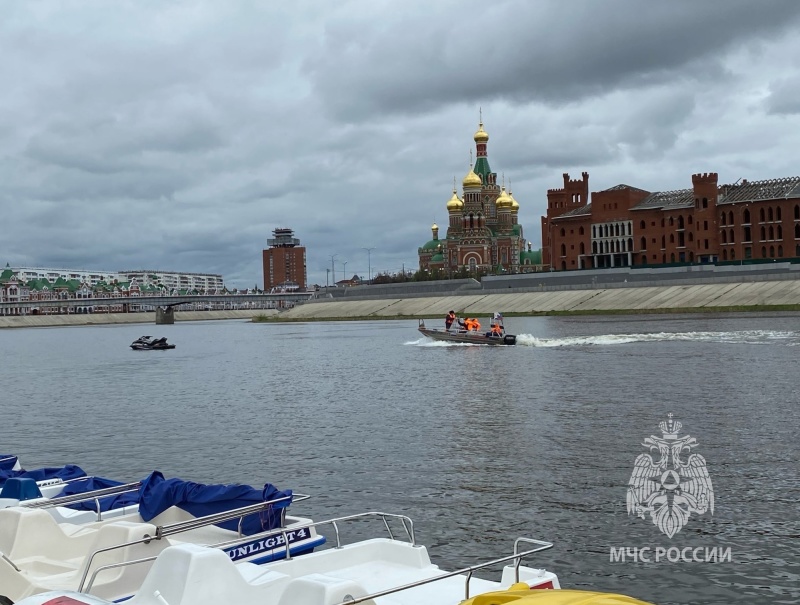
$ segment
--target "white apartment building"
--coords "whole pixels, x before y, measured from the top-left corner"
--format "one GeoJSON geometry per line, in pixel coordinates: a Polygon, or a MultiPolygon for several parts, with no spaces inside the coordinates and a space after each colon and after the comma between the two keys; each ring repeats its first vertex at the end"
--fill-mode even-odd
{"type": "Polygon", "coordinates": [[[100,282],[110,283],[114,281],[123,282],[135,281],[143,285],[161,283],[170,290],[188,290],[195,289],[205,291],[221,290],[224,286],[222,275],[214,274],[169,272],[154,270],[116,271],[100,271],[30,267],[10,267],[20,280],[26,282],[32,279],[46,279],[52,283],[61,278],[68,280],[78,280],[93,286],[100,282]]]}

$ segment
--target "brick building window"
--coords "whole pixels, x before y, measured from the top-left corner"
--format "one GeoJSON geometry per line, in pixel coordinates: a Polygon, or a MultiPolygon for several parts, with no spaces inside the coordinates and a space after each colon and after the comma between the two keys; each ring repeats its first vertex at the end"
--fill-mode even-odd
{"type": "Polygon", "coordinates": [[[763,208],[761,208],[759,212],[760,222],[765,222],[765,209],[763,208]]]}
{"type": "Polygon", "coordinates": [[[777,227],[777,238],[778,240],[782,240],[782,227],[783,226],[779,225],[777,227]]]}
{"type": "Polygon", "coordinates": [[[702,197],[702,208],[707,208],[708,206],[708,199],[704,197],[703,199],[702,197]]]}
{"type": "Polygon", "coordinates": [[[722,212],[720,218],[720,225],[725,226],[726,224],[726,213],[724,212],[722,212]]]}
{"type": "Polygon", "coordinates": [[[783,257],[783,250],[782,246],[779,246],[778,249],[778,257],[783,257]]]}
{"type": "Polygon", "coordinates": [[[647,246],[645,237],[643,237],[641,238],[640,249],[642,250],[646,250],[646,246],[647,246]]]}
{"type": "Polygon", "coordinates": [[[735,243],[734,234],[734,230],[732,229],[730,229],[729,234],[729,240],[731,244],[735,243]]]}
{"type": "Polygon", "coordinates": [[[796,220],[800,220],[800,205],[795,205],[794,208],[794,219],[796,220]]]}
{"type": "Polygon", "coordinates": [[[644,220],[641,220],[640,223],[640,227],[641,229],[645,229],[646,228],[646,224],[644,220]]]}
{"type": "Polygon", "coordinates": [[[776,221],[780,221],[782,220],[782,216],[781,209],[782,208],[778,207],[776,209],[776,221]]]}
{"type": "Polygon", "coordinates": [[[687,221],[688,225],[692,225],[693,219],[691,215],[689,215],[687,219],[687,221]]]}

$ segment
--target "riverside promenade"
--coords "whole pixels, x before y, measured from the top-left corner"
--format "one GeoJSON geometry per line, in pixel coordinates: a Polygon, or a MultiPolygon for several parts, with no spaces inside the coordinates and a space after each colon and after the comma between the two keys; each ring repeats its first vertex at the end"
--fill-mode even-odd
{"type": "Polygon", "coordinates": [[[271,319],[293,321],[337,319],[376,319],[430,317],[444,316],[451,309],[461,316],[484,315],[499,311],[507,315],[640,313],[800,310],[800,280],[788,280],[657,286],[600,287],[581,287],[552,291],[460,291],[442,295],[427,293],[420,295],[365,297],[325,298],[310,302],[283,312],[271,319]]]}
{"type": "MultiPolygon", "coordinates": [[[[700,266],[667,270],[638,270],[627,268],[612,270],[553,273],[485,277],[481,282],[471,279],[449,280],[335,288],[317,293],[316,298],[287,310],[240,310],[175,312],[176,322],[191,321],[259,318],[267,321],[311,321],[442,317],[451,309],[461,316],[484,315],[499,311],[507,315],[672,313],[679,312],[800,311],[800,264],[777,263],[737,267],[700,266]]],[[[155,313],[0,316],[0,328],[139,323],[155,324],[155,313]]]]}

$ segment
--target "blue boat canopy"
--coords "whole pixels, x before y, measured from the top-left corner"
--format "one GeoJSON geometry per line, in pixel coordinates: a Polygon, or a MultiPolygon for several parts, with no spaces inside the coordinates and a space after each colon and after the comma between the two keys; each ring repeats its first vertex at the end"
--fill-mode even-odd
{"type": "MultiPolygon", "coordinates": [[[[292,499],[292,490],[281,491],[268,482],[261,490],[245,484],[217,484],[209,485],[186,481],[177,478],[165,479],[161,472],[155,471],[144,479],[138,491],[107,497],[99,500],[101,511],[139,503],[139,515],[146,521],[150,521],[172,506],[176,506],[197,517],[209,515],[264,502],[284,498],[264,511],[246,516],[242,524],[242,534],[250,535],[279,527],[281,520],[281,509],[288,507],[292,499]]],[[[122,483],[92,476],[85,481],[76,481],[65,488],[63,495],[69,495],[118,485],[122,483]]],[[[69,505],[79,510],[98,510],[95,500],[69,505]]],[[[239,527],[239,518],[216,525],[236,532],[239,527]]]]}
{"type": "Polygon", "coordinates": [[[8,479],[13,477],[30,478],[36,481],[40,481],[52,479],[60,479],[64,481],[86,476],[86,473],[79,467],[75,465],[67,465],[63,467],[48,467],[30,470],[13,470],[0,468],[0,485],[8,479]]]}
{"type": "Polygon", "coordinates": [[[7,470],[11,470],[16,464],[18,460],[18,457],[13,455],[7,454],[0,454],[0,471],[7,470]]]}

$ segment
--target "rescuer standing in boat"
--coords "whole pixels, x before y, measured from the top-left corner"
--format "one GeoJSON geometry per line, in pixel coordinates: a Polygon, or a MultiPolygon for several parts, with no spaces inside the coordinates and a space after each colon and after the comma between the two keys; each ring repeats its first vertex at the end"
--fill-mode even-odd
{"type": "Polygon", "coordinates": [[[453,310],[452,310],[446,315],[445,322],[445,326],[447,331],[449,331],[456,318],[455,314],[453,310]]]}

